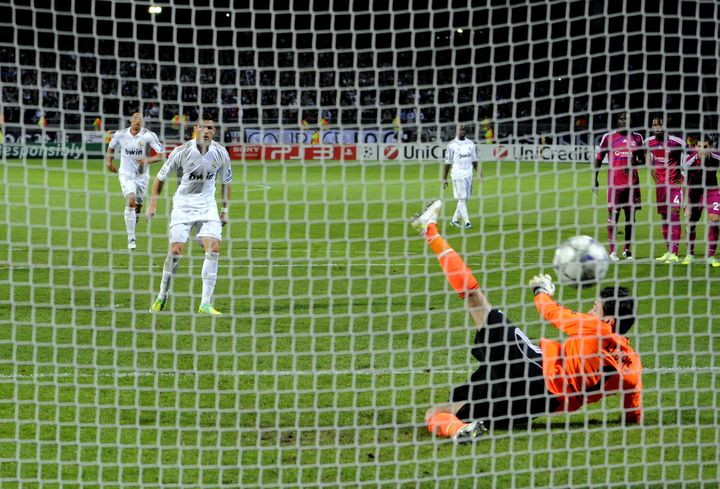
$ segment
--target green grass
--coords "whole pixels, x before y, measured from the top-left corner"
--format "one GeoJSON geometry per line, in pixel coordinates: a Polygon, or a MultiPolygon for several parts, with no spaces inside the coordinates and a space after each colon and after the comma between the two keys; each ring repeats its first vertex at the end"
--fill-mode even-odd
{"type": "MultiPolygon", "coordinates": [[[[230,224],[225,231],[215,306],[227,315],[216,319],[198,316],[202,251],[190,242],[165,313],[146,313],[156,290],[167,246],[166,230],[172,186],[166,190],[156,221],[138,225],[138,250],[126,252],[121,197],[116,177],[102,173],[102,162],[9,161],[0,167],[5,224],[0,229],[0,488],[344,487],[718,487],[718,348],[720,273],[697,263],[691,267],[656,265],[652,257],[662,254],[659,223],[649,203],[650,188],[644,189],[645,208],[638,215],[636,261],[613,265],[606,281],[629,284],[639,299],[639,322],[629,335],[644,364],[645,425],[623,427],[617,395],[572,415],[538,419],[530,429],[496,433],[479,444],[460,447],[431,437],[423,425],[423,413],[431,404],[445,401],[450,387],[465,382],[473,364],[467,350],[473,334],[470,321],[422,240],[407,226],[407,217],[441,194],[439,162],[370,164],[255,163],[236,166],[230,224]]],[[[533,338],[561,338],[561,334],[540,321],[524,284],[550,261],[559,240],[585,233],[605,241],[605,199],[587,190],[592,175],[588,165],[518,163],[488,164],[470,206],[475,228],[464,232],[445,226],[455,204],[448,188],[443,227],[446,237],[466,259],[492,302],[506,311],[533,338]]],[[[589,309],[594,291],[561,289],[556,296],[570,308],[589,309]]]]}

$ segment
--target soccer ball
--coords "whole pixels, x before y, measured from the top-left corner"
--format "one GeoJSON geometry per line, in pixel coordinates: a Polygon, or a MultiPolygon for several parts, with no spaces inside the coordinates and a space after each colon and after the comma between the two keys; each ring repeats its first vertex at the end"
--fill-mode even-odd
{"type": "Polygon", "coordinates": [[[553,266],[561,284],[577,286],[595,283],[603,279],[607,272],[609,265],[609,257],[604,247],[590,236],[576,236],[562,243],[556,250],[553,261],[553,266]]]}

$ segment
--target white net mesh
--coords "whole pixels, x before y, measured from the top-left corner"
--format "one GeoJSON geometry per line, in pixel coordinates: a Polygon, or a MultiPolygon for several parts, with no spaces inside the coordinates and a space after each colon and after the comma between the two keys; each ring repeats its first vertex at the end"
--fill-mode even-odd
{"type": "MultiPolygon", "coordinates": [[[[539,319],[524,284],[541,269],[548,269],[556,246],[571,235],[587,234],[607,243],[605,199],[591,193],[594,143],[613,126],[612,113],[627,109],[644,136],[652,113],[663,113],[667,128],[687,137],[718,130],[718,5],[714,2],[610,4],[599,2],[433,2],[305,1],[173,3],[152,16],[145,2],[36,0],[0,5],[0,75],[3,115],[2,197],[4,222],[0,240],[0,487],[471,487],[711,487],[719,484],[718,457],[717,271],[700,260],[688,267],[654,263],[664,249],[651,181],[641,168],[643,207],[634,230],[635,261],[612,265],[606,281],[624,283],[638,300],[637,322],[628,337],[643,361],[644,425],[626,427],[619,395],[569,414],[538,418],[529,429],[495,430],[477,443],[461,447],[429,434],[424,424],[426,408],[447,401],[449,390],[467,382],[477,363],[469,354],[475,327],[431,253],[406,222],[428,199],[446,198],[439,228],[475,273],[485,294],[537,343],[541,337],[562,340],[563,334],[539,319]],[[147,313],[158,287],[167,250],[167,228],[174,182],[167,183],[156,220],[137,224],[137,250],[127,252],[121,189],[102,161],[108,132],[124,128],[136,110],[168,149],[192,136],[192,122],[204,111],[218,122],[218,138],[233,156],[233,196],[221,251],[214,305],[225,315],[216,319],[199,315],[203,252],[189,241],[164,312],[147,313]],[[446,228],[455,204],[450,189],[441,190],[442,151],[461,122],[479,146],[483,178],[469,202],[471,230],[446,228]]],[[[557,300],[577,310],[589,310],[596,291],[561,288],[557,300]]],[[[698,257],[709,248],[706,216],[698,225],[698,257]]]]}

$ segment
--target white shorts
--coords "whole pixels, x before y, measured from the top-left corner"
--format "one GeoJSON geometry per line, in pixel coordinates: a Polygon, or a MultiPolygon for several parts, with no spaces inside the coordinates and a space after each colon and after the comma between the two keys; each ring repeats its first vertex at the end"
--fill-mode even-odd
{"type": "Polygon", "coordinates": [[[169,243],[186,243],[189,238],[191,229],[196,229],[196,240],[200,243],[202,237],[209,237],[222,241],[222,224],[218,221],[198,221],[194,222],[184,222],[171,225],[169,229],[169,243]]]}
{"type": "Polygon", "coordinates": [[[130,194],[134,194],[136,202],[141,205],[144,201],[148,186],[149,178],[149,174],[145,173],[134,176],[123,174],[118,176],[123,195],[126,199],[130,194]]]}
{"type": "Polygon", "coordinates": [[[458,179],[452,179],[453,185],[453,190],[454,198],[458,200],[468,200],[472,196],[473,190],[474,177],[472,176],[458,179]]]}

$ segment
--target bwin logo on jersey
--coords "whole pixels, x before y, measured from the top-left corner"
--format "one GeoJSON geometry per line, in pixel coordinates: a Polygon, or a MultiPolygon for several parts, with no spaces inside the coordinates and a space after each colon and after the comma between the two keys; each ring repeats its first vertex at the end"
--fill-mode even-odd
{"type": "Polygon", "coordinates": [[[210,174],[198,173],[193,173],[195,172],[188,174],[188,180],[194,181],[195,180],[204,180],[202,179],[211,180],[215,175],[216,174],[208,173],[210,174]]]}
{"type": "Polygon", "coordinates": [[[133,149],[129,149],[129,148],[124,150],[125,154],[128,156],[142,156],[143,152],[143,150],[139,148],[133,149]]]}
{"type": "Polygon", "coordinates": [[[470,158],[472,157],[472,153],[470,152],[468,153],[457,153],[456,156],[458,158],[470,158]]]}

